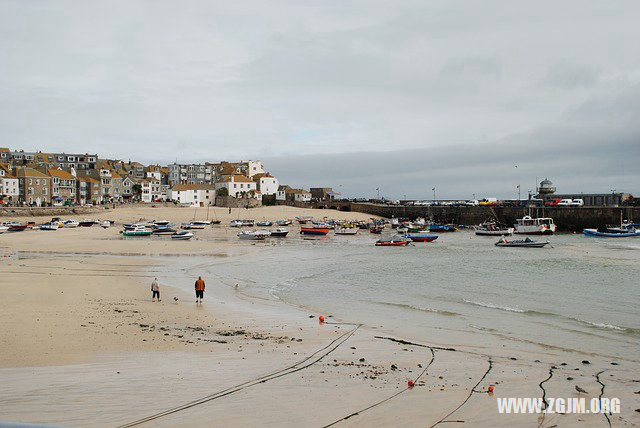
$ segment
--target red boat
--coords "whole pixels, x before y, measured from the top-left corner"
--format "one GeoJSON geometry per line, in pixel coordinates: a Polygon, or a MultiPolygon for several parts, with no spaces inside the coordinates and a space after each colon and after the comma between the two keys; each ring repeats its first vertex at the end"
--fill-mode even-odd
{"type": "Polygon", "coordinates": [[[23,231],[27,229],[28,225],[26,224],[10,224],[9,227],[8,231],[10,232],[14,232],[23,231]]]}
{"type": "Polygon", "coordinates": [[[373,227],[369,229],[370,233],[375,234],[381,234],[383,230],[383,228],[381,227],[373,227]]]}
{"type": "Polygon", "coordinates": [[[396,237],[385,239],[378,240],[375,244],[375,246],[404,246],[408,245],[411,241],[405,238],[400,237],[396,237]]]}
{"type": "Polygon", "coordinates": [[[330,230],[329,228],[319,227],[301,227],[301,231],[300,232],[301,234],[312,235],[326,235],[328,234],[330,230]]]}

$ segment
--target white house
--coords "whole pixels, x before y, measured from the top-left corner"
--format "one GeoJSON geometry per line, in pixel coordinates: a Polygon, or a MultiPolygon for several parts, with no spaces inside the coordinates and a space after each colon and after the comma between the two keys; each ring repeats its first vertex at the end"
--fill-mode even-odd
{"type": "Polygon", "coordinates": [[[307,191],[302,189],[297,189],[289,188],[285,190],[286,199],[290,201],[301,202],[307,202],[311,201],[311,193],[307,191]]]}
{"type": "Polygon", "coordinates": [[[162,193],[163,187],[161,184],[160,180],[153,178],[146,178],[140,180],[141,190],[142,194],[141,196],[142,202],[147,202],[147,203],[159,201],[164,201],[166,198],[166,189],[164,197],[162,193]]]}
{"type": "Polygon", "coordinates": [[[257,183],[251,179],[243,175],[233,175],[224,178],[216,182],[215,185],[216,190],[222,188],[226,188],[229,196],[237,197],[257,195],[257,183]]]}
{"type": "Polygon", "coordinates": [[[173,201],[183,204],[206,206],[209,205],[215,205],[216,187],[210,184],[177,184],[168,190],[167,199],[173,201]]]}
{"type": "Polygon", "coordinates": [[[18,179],[11,174],[8,168],[7,168],[0,164],[0,204],[18,203],[19,195],[19,188],[18,179]]]}
{"type": "Polygon", "coordinates": [[[279,185],[276,194],[276,200],[283,201],[287,200],[286,199],[286,190],[291,188],[287,185],[279,185]]]}
{"type": "Polygon", "coordinates": [[[278,182],[277,178],[273,177],[268,173],[261,173],[253,176],[252,178],[257,184],[257,189],[264,195],[272,195],[277,194],[278,190],[278,182]]]}

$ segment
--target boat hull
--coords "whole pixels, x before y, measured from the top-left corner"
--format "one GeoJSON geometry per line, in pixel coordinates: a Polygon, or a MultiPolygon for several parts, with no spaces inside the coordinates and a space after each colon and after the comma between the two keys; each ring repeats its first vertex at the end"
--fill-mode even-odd
{"type": "Polygon", "coordinates": [[[328,234],[330,229],[326,228],[308,228],[302,227],[300,233],[306,235],[326,235],[328,234]]]}
{"type": "Polygon", "coordinates": [[[600,232],[595,229],[584,229],[583,232],[584,236],[589,237],[598,237],[615,238],[636,237],[640,237],[640,231],[634,232],[617,233],[605,232],[600,232]]]}
{"type": "Polygon", "coordinates": [[[431,242],[437,239],[438,237],[437,235],[419,234],[409,234],[405,236],[405,237],[409,239],[413,242],[431,242]]]}
{"type": "Polygon", "coordinates": [[[503,236],[512,235],[514,232],[514,228],[507,228],[509,229],[493,230],[489,230],[477,229],[475,230],[475,234],[481,236],[503,236]]]}
{"type": "Polygon", "coordinates": [[[375,243],[375,246],[394,246],[392,247],[400,246],[404,246],[408,245],[411,241],[407,240],[408,241],[379,241],[375,243]]]}

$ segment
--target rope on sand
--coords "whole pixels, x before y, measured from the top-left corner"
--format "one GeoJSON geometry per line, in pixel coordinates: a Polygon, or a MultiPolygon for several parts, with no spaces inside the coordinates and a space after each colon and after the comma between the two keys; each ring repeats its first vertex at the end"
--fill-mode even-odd
{"type": "MultiPolygon", "coordinates": [[[[409,387],[405,387],[405,388],[388,397],[369,406],[363,409],[357,411],[335,421],[329,424],[324,426],[323,428],[327,428],[337,424],[348,419],[352,417],[360,414],[377,406],[389,401],[410,389],[409,387]]],[[[426,372],[435,359],[435,354],[434,349],[429,347],[431,354],[431,358],[429,362],[421,373],[417,377],[415,381],[416,383],[426,372]]]]}
{"type": "Polygon", "coordinates": [[[325,346],[299,362],[285,368],[242,383],[218,392],[184,404],[143,418],[132,422],[121,425],[117,428],[125,428],[137,426],[202,404],[229,395],[247,388],[297,372],[307,368],[317,363],[334,351],[351,337],[363,324],[335,323],[331,324],[352,325],[355,327],[344,333],[325,346]]]}
{"type": "Polygon", "coordinates": [[[475,392],[480,392],[475,390],[479,385],[486,377],[491,370],[493,365],[492,360],[488,359],[489,366],[484,374],[471,390],[469,394],[465,400],[457,407],[444,417],[429,427],[432,428],[441,423],[448,422],[444,421],[458,410],[465,404],[466,404],[473,394],[475,392]]]}

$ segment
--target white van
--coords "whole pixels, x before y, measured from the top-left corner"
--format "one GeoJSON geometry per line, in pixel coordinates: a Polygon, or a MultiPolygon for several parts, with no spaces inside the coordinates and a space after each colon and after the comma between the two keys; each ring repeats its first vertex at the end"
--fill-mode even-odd
{"type": "Polygon", "coordinates": [[[583,199],[573,199],[570,205],[573,206],[577,206],[579,207],[584,206],[584,202],[583,199]]]}
{"type": "Polygon", "coordinates": [[[573,201],[572,199],[563,199],[556,205],[559,206],[571,206],[571,205],[573,201]]]}

